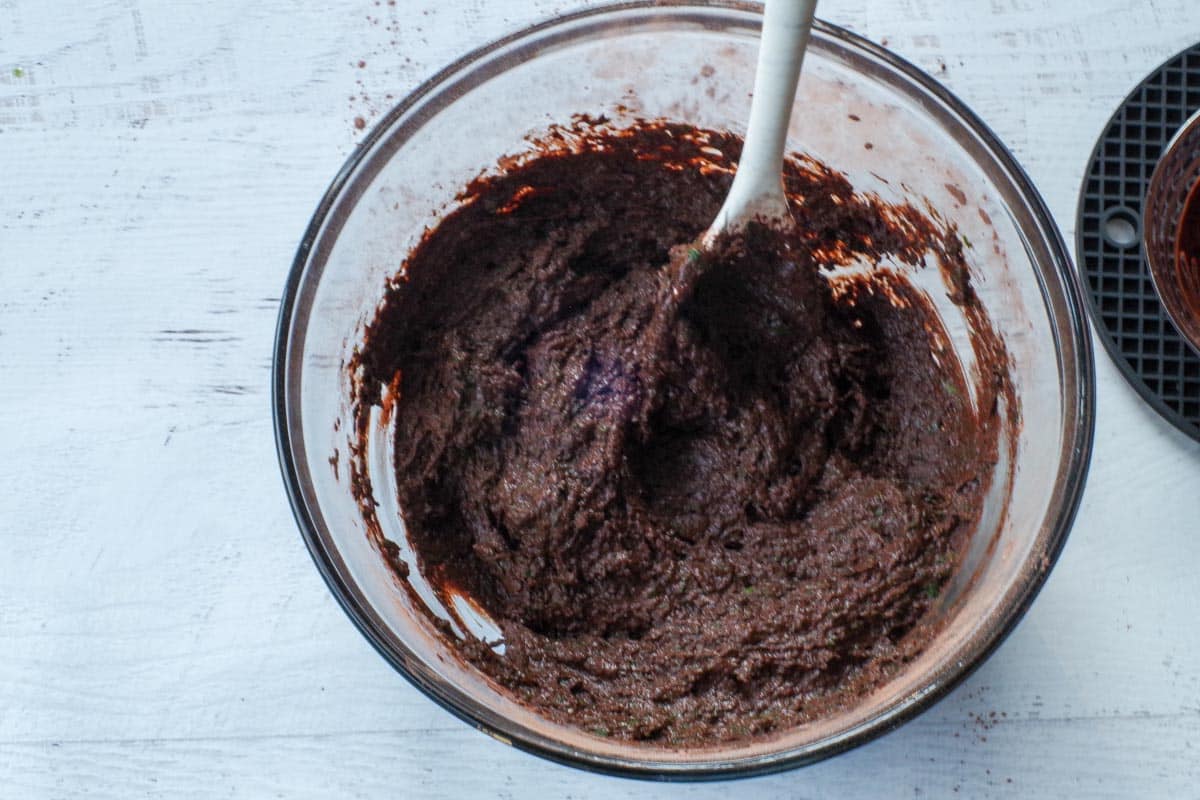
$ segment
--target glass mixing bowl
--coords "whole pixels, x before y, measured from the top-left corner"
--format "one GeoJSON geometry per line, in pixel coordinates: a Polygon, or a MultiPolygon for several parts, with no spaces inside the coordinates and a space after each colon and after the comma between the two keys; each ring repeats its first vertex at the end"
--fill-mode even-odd
{"type": "MultiPolygon", "coordinates": [[[[761,20],[758,6],[729,2],[700,4],[628,3],[574,14],[524,30],[466,56],[425,83],[380,122],[339,173],[312,218],[286,285],[277,334],[273,388],[278,452],[296,518],[318,568],[353,621],[383,656],[422,691],[459,717],[506,743],[576,766],[642,777],[683,779],[761,773],[810,762],[849,748],[895,727],[946,694],[992,651],[1027,609],[1063,546],[1083,488],[1092,438],[1095,375],[1075,273],[1045,205],[1009,153],[974,115],[922,72],[884,50],[832,25],[818,23],[805,64],[789,144],[845,171],[858,190],[932,206],[961,227],[978,295],[1007,344],[1022,422],[1002,460],[960,572],[938,599],[941,631],[920,657],[852,708],[763,740],[678,750],[661,744],[614,741],[550,721],[518,704],[455,655],[378,552],[351,490],[348,459],[359,458],[370,479],[383,535],[403,544],[405,537],[386,456],[352,450],[351,382],[345,366],[404,257],[425,231],[453,208],[458,190],[502,156],[527,150],[525,137],[581,113],[624,119],[664,117],[705,127],[744,132],[761,20]]],[[[952,319],[945,319],[958,355],[969,368],[974,355],[952,319]]],[[[945,313],[944,286],[924,286],[945,313]]],[[[934,268],[919,279],[939,281],[934,268]]]]}
{"type": "Polygon", "coordinates": [[[1189,269],[1178,263],[1176,250],[1183,214],[1194,194],[1200,196],[1200,124],[1200,113],[1196,113],[1185,122],[1166,146],[1149,182],[1143,205],[1143,250],[1155,288],[1172,322],[1196,352],[1200,355],[1200,310],[1196,306],[1200,293],[1199,278],[1189,269]]]}

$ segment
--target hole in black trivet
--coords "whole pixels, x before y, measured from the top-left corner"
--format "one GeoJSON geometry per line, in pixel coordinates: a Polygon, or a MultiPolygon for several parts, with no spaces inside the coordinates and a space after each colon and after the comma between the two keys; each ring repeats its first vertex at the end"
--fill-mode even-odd
{"type": "Polygon", "coordinates": [[[1139,223],[1138,219],[1128,208],[1115,208],[1109,210],[1105,217],[1102,229],[1105,239],[1110,245],[1124,249],[1134,246],[1140,241],[1139,223]]]}

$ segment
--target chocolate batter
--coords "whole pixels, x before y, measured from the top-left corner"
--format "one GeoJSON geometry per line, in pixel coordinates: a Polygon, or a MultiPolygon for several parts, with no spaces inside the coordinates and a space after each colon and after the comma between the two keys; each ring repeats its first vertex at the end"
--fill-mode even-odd
{"type": "Polygon", "coordinates": [[[1184,301],[1193,314],[1200,315],[1200,180],[1190,190],[1180,217],[1176,238],[1176,258],[1175,263],[1179,288],[1184,301]]]}
{"type": "MultiPolygon", "coordinates": [[[[756,225],[704,255],[689,244],[712,220],[728,187],[741,142],[730,135],[660,122],[619,131],[583,124],[543,141],[541,151],[467,187],[461,207],[430,232],[408,259],[352,363],[360,389],[357,423],[362,436],[382,387],[393,387],[396,487],[422,574],[440,591],[470,595],[501,627],[504,645],[448,635],[464,656],[519,700],[549,716],[600,736],[696,745],[768,735],[850,704],[920,652],[932,633],[921,621],[955,568],[965,537],[977,521],[997,453],[996,397],[1009,386],[1002,350],[983,366],[976,415],[962,374],[929,303],[895,268],[831,282],[825,270],[855,261],[919,266],[930,253],[951,282],[951,297],[979,318],[956,232],[913,208],[855,194],[844,177],[816,162],[794,159],[786,167],[796,229],[785,234],[756,225]]],[[[366,511],[371,493],[356,477],[366,511]]]]}

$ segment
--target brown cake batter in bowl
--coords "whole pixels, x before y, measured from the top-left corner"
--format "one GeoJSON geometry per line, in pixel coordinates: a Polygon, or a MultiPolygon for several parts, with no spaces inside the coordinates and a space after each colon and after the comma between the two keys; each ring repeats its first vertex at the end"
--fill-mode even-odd
{"type": "MultiPolygon", "coordinates": [[[[966,274],[959,234],[914,209],[857,196],[845,178],[822,164],[792,161],[787,170],[797,224],[786,235],[757,225],[705,255],[689,245],[711,220],[727,190],[741,142],[731,135],[658,122],[614,131],[577,124],[571,150],[553,150],[468,188],[461,207],[430,232],[410,257],[349,367],[360,379],[358,424],[364,448],[380,386],[390,390],[398,500],[420,569],[444,598],[449,586],[471,598],[494,619],[503,635],[490,642],[451,636],[466,656],[526,704],[599,735],[692,744],[769,734],[855,700],[920,650],[931,632],[918,625],[957,563],[965,532],[977,523],[997,456],[997,392],[1008,392],[1007,356],[990,327],[974,333],[991,344],[978,393],[983,414],[972,410],[961,364],[937,348],[947,337],[933,308],[895,270],[873,272],[838,293],[826,273],[859,259],[935,257],[947,274],[966,274]]],[[[981,315],[965,276],[959,301],[981,315]]]]}
{"type": "Polygon", "coordinates": [[[681,779],[761,773],[822,759],[891,729],[946,694],[994,649],[1029,606],[1061,548],[1078,502],[1091,445],[1093,375],[1075,278],[1054,224],[1023,174],[983,124],[920,72],[849,33],[818,23],[801,78],[787,178],[796,229],[785,236],[759,227],[696,260],[687,245],[710,222],[735,167],[757,48],[757,8],[734,3],[630,4],[559,18],[471,54],[413,94],[368,135],[321,203],[303,242],[283,299],[275,360],[276,432],[285,481],[305,541],[334,595],[374,647],[424,694],[496,739],[575,766],[646,777],[681,779]]]}

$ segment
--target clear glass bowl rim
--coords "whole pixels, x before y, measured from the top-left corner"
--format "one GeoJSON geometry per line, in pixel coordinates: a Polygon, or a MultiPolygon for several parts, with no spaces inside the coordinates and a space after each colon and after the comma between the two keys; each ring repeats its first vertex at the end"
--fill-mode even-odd
{"type": "MultiPolygon", "coordinates": [[[[429,78],[379,120],[343,165],[324,194],[307,227],[290,270],[280,304],[272,367],[272,403],[276,446],[282,475],[295,519],[315,565],[346,614],[377,651],[418,690],[463,721],[505,743],[556,762],[601,773],[656,780],[704,780],[763,775],[813,763],[875,739],[925,711],[962,682],[990,656],[1016,626],[1037,595],[1058,557],[1075,517],[1086,480],[1094,435],[1095,383],[1093,352],[1085,320],[1083,291],[1057,227],[1032,182],[997,136],[965,105],[916,66],[860,36],[819,19],[815,27],[823,35],[879,61],[947,108],[977,137],[1015,187],[1048,252],[1062,292],[1062,307],[1054,310],[1056,348],[1061,362],[1063,332],[1068,334],[1074,363],[1059,364],[1072,372],[1078,384],[1073,403],[1065,397],[1064,417],[1067,424],[1062,451],[1067,469],[1059,469],[1059,501],[1046,545],[1031,553],[1040,560],[1026,575],[1021,591],[989,631],[971,641],[978,644],[955,668],[937,676],[918,700],[885,713],[846,736],[745,759],[678,762],[617,758],[578,750],[522,728],[499,727],[476,702],[414,669],[416,659],[395,651],[373,628],[369,615],[338,576],[304,496],[305,469],[297,456],[288,405],[289,374],[300,369],[288,359],[300,294],[316,242],[330,214],[360,166],[394,124],[422,102],[452,88],[457,79],[498,50],[585,20],[651,10],[666,16],[687,11],[761,14],[762,6],[740,0],[635,0],[608,4],[562,15],[527,27],[472,51],[429,78]]],[[[1041,272],[1037,276],[1045,300],[1046,288],[1041,272]]]]}

